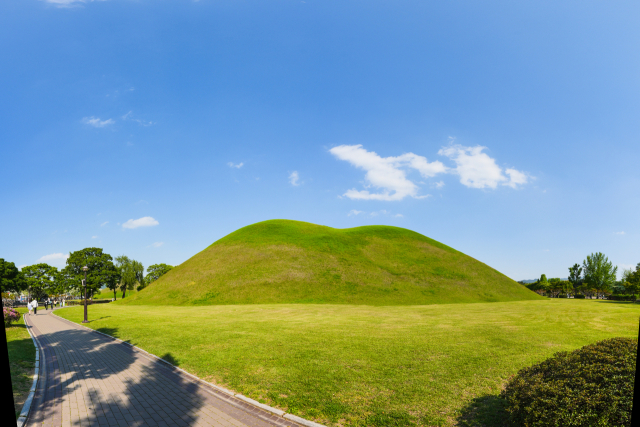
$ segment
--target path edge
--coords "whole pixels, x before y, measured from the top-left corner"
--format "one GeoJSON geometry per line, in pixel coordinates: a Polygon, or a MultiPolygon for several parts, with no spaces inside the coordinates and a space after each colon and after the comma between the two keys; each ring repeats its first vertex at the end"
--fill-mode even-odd
{"type": "MultiPolygon", "coordinates": [[[[208,382],[182,369],[163,359],[140,348],[130,343],[77,323],[64,318],[56,314],[55,309],[51,313],[61,320],[73,325],[104,336],[110,339],[133,348],[150,358],[169,366],[174,369],[179,371],[193,380],[204,385],[213,389],[229,397],[232,397],[240,400],[244,403],[254,406],[269,412],[274,415],[284,418],[288,421],[292,421],[307,427],[327,427],[327,426],[305,419],[259,402],[237,393],[235,393],[227,389],[208,382]]],[[[227,402],[237,407],[242,408],[240,405],[236,405],[231,401],[227,402]]],[[[20,424],[18,427],[22,427],[20,424]]]]}
{"type": "Polygon", "coordinates": [[[34,344],[35,350],[35,365],[34,369],[33,382],[28,396],[24,403],[18,419],[16,421],[18,427],[23,427],[29,415],[39,379],[39,374],[40,368],[39,364],[40,360],[39,356],[40,354],[40,348],[35,337],[31,331],[31,325],[27,324],[26,313],[23,315],[23,319],[28,332],[34,344]]]}

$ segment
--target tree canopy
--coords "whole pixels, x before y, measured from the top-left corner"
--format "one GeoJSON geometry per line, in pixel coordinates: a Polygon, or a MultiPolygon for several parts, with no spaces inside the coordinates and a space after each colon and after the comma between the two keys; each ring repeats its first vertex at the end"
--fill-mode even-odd
{"type": "Polygon", "coordinates": [[[109,287],[113,282],[117,283],[119,275],[118,271],[112,261],[112,257],[101,249],[92,247],[83,249],[79,251],[72,252],[67,260],[67,265],[63,271],[72,282],[72,287],[81,290],[82,288],[81,282],[84,277],[84,273],[81,268],[86,265],[88,267],[87,276],[87,292],[93,293],[99,290],[103,286],[109,287]]]}
{"type": "Polygon", "coordinates": [[[136,283],[140,284],[144,284],[144,267],[140,262],[131,259],[124,255],[116,257],[117,268],[119,273],[120,281],[119,285],[121,290],[123,291],[123,299],[126,295],[126,290],[133,290],[136,283]]]}
{"type": "Polygon", "coordinates": [[[22,272],[25,278],[27,286],[32,297],[36,299],[40,299],[49,294],[55,293],[56,281],[58,274],[57,268],[44,263],[40,263],[34,265],[23,267],[22,272]]]}
{"type": "Polygon", "coordinates": [[[145,286],[146,286],[155,281],[165,274],[173,268],[173,266],[162,263],[152,265],[147,268],[147,274],[145,278],[145,286]]]}
{"type": "Polygon", "coordinates": [[[603,253],[599,252],[587,256],[583,263],[583,267],[584,283],[589,290],[599,293],[609,292],[616,281],[617,273],[617,265],[615,268],[613,265],[603,253]]]}
{"type": "Polygon", "coordinates": [[[0,292],[4,293],[8,292],[12,292],[16,293],[25,290],[27,286],[24,276],[18,269],[13,262],[8,262],[1,258],[0,259],[0,292]]]}

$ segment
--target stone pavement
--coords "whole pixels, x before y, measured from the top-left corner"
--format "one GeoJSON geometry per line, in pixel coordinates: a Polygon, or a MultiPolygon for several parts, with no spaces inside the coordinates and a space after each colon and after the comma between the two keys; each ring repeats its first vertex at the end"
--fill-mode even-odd
{"type": "MultiPolygon", "coordinates": [[[[26,316],[28,324],[42,348],[40,379],[30,414],[25,426],[82,426],[187,426],[260,427],[283,426],[300,427],[297,424],[195,381],[174,368],[156,360],[129,346],[78,326],[51,314],[51,310],[38,309],[38,315],[26,316]]],[[[171,355],[164,355],[164,359],[170,359],[171,355]]]]}

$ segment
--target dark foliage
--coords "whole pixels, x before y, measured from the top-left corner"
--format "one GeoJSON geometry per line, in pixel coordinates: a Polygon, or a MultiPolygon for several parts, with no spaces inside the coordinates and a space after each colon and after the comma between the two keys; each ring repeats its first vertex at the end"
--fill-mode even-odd
{"type": "Polygon", "coordinates": [[[613,338],[580,348],[572,352],[562,352],[543,362],[522,370],[510,380],[501,396],[507,403],[507,409],[514,425],[526,427],[569,427],[630,426],[637,348],[637,340],[628,338],[613,338]]]}

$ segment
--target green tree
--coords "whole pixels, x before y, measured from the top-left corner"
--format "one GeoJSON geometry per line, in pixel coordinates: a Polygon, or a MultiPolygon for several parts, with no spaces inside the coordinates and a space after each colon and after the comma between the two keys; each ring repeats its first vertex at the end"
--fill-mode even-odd
{"type": "Polygon", "coordinates": [[[136,283],[140,284],[144,282],[144,266],[138,261],[130,259],[126,255],[122,255],[115,258],[120,277],[120,281],[119,286],[123,293],[123,298],[125,298],[127,290],[133,290],[136,283]]]}
{"type": "Polygon", "coordinates": [[[548,289],[551,294],[552,298],[557,298],[560,293],[561,293],[563,289],[562,280],[558,278],[553,278],[548,280],[548,289]]]}
{"type": "Polygon", "coordinates": [[[36,265],[27,266],[22,268],[22,274],[24,275],[29,292],[31,296],[36,299],[41,299],[47,295],[52,294],[55,289],[55,280],[58,273],[57,268],[44,263],[34,264],[36,265]]]}
{"type": "Polygon", "coordinates": [[[574,287],[572,283],[568,280],[563,280],[562,282],[561,280],[562,293],[566,294],[567,296],[573,293],[574,291],[574,287]]]}
{"type": "Polygon", "coordinates": [[[147,268],[147,274],[145,278],[145,287],[151,283],[159,279],[163,275],[165,274],[173,268],[173,266],[161,263],[162,264],[156,264],[152,265],[147,268]]]}
{"type": "Polygon", "coordinates": [[[13,262],[8,262],[1,258],[0,259],[0,292],[5,293],[9,292],[18,293],[26,289],[27,285],[26,281],[22,273],[18,269],[13,262]]]}
{"type": "Polygon", "coordinates": [[[79,251],[72,252],[67,260],[67,264],[63,271],[70,282],[71,287],[83,293],[82,279],[85,277],[82,268],[85,264],[88,268],[87,275],[87,293],[92,294],[99,290],[103,285],[107,285],[115,280],[117,281],[118,271],[112,261],[112,257],[101,249],[92,247],[83,249],[79,251]]]}
{"type": "Polygon", "coordinates": [[[580,290],[582,283],[582,269],[579,264],[575,263],[572,267],[569,267],[569,275],[568,280],[571,284],[574,290],[580,290]]]}
{"type": "Polygon", "coordinates": [[[615,268],[613,265],[603,253],[598,252],[587,256],[583,263],[583,267],[584,281],[591,291],[595,292],[597,296],[611,291],[612,286],[615,284],[617,275],[617,265],[615,268]]]}
{"type": "Polygon", "coordinates": [[[625,271],[623,274],[623,283],[625,287],[627,292],[631,293],[634,296],[639,293],[640,289],[640,263],[638,263],[634,272],[633,270],[625,271]]]}

